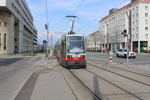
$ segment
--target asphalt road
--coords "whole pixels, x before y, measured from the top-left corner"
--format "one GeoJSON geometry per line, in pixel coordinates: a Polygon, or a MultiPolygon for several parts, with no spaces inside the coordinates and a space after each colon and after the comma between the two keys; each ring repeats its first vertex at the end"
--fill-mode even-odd
{"type": "MultiPolygon", "coordinates": [[[[18,88],[22,86],[22,84],[30,74],[30,73],[34,72],[30,78],[29,79],[23,87],[21,91],[19,92],[18,90],[18,94],[19,93],[15,99],[16,100],[30,100],[33,90],[34,92],[34,87],[36,83],[39,76],[39,74],[47,72],[48,71],[43,70],[43,66],[41,71],[41,66],[38,72],[34,70],[36,68],[37,71],[37,66],[38,64],[37,62],[41,60],[41,57],[14,57],[2,58],[1,56],[0,61],[0,100],[11,100],[12,96],[15,95],[18,88]]],[[[89,52],[88,52],[86,53],[87,57],[87,61],[90,61],[94,63],[95,61],[98,62],[109,62],[109,56],[107,53],[89,52]]],[[[129,59],[129,63],[130,65],[147,66],[149,67],[150,65],[150,60],[149,62],[150,55],[148,54],[137,54],[137,57],[134,59],[129,59]]],[[[126,64],[126,58],[117,58],[116,55],[113,55],[113,62],[124,64],[126,64]]],[[[78,74],[76,75],[79,75],[79,73],[84,76],[89,76],[83,73],[82,72],[83,69],[81,69],[81,73],[78,68],[77,70],[78,74]]],[[[100,72],[96,69],[92,68],[91,70],[97,71],[98,74],[100,72]]],[[[99,82],[95,81],[97,82],[93,84],[97,85],[99,82]]],[[[89,64],[87,68],[91,66],[89,64]]],[[[86,82],[90,82],[89,80],[86,82]]],[[[90,80],[93,81],[93,80],[94,79],[90,80]]],[[[97,87],[94,88],[97,89],[97,87]]],[[[97,92],[97,90],[94,91],[97,92]]],[[[130,76],[132,76],[131,74],[130,76]]],[[[85,79],[84,77],[83,79],[85,79]]],[[[96,78],[95,79],[96,81],[96,78]]]]}
{"type": "Polygon", "coordinates": [[[35,65],[36,63],[34,62],[38,62],[40,59],[40,57],[28,57],[18,56],[14,56],[2,57],[1,55],[0,60],[0,100],[11,100],[17,93],[21,87],[24,83],[25,81],[31,74],[35,69],[36,66],[35,65]]]}
{"type": "MultiPolygon", "coordinates": [[[[134,59],[130,58],[132,59],[129,59],[129,64],[132,65],[136,65],[141,66],[150,67],[150,54],[137,54],[136,58],[134,59]]],[[[91,52],[87,52],[86,55],[87,53],[87,60],[101,61],[105,62],[109,62],[109,58],[110,56],[106,53],[91,52]]],[[[117,63],[126,64],[127,63],[127,59],[122,57],[123,58],[119,57],[118,59],[115,54],[111,57],[113,57],[113,62],[117,63]]]]}

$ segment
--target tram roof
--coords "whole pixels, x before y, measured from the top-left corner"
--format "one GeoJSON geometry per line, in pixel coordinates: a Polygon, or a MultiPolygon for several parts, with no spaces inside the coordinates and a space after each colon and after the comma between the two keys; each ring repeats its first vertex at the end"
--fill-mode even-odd
{"type": "Polygon", "coordinates": [[[82,36],[84,35],[74,34],[63,34],[62,37],[65,36],[82,36]]]}

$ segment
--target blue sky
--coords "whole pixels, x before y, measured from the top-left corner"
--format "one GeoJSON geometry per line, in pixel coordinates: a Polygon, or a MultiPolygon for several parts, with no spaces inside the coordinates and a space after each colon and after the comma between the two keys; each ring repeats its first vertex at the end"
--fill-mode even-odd
{"type": "MultiPolygon", "coordinates": [[[[70,30],[71,26],[71,19],[64,17],[70,15],[71,15],[75,12],[75,17],[76,16],[77,16],[75,24],[74,31],[79,34],[89,34],[93,32],[97,31],[99,26],[98,21],[105,16],[108,15],[108,11],[112,8],[119,8],[129,3],[131,0],[47,0],[48,1],[48,5],[49,27],[50,34],[52,34],[53,38],[53,43],[55,43],[60,37],[62,33],[60,32],[66,32],[70,30]],[[76,9],[77,9],[76,13],[75,11],[76,9]],[[84,2],[81,3],[81,1],[82,1],[84,2]]],[[[26,0],[28,4],[34,18],[34,23],[38,31],[38,40],[41,44],[42,42],[42,41],[47,39],[47,34],[45,28],[45,24],[47,23],[46,16],[46,0],[30,0],[26,0]]]]}

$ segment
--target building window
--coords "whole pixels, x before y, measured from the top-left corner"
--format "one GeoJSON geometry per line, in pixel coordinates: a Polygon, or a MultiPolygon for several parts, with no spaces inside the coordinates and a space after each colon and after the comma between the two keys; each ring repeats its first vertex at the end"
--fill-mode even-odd
{"type": "Polygon", "coordinates": [[[138,27],[136,27],[136,31],[138,32],[138,27]]]}
{"type": "Polygon", "coordinates": [[[148,13],[145,13],[145,17],[148,17],[148,13]]]}
{"type": "Polygon", "coordinates": [[[17,46],[15,46],[15,49],[17,49],[17,46]]]}
{"type": "Polygon", "coordinates": [[[134,38],[135,36],[133,33],[132,37],[134,38]]]}
{"type": "Polygon", "coordinates": [[[134,20],[133,23],[134,25],[134,20]]]}
{"type": "Polygon", "coordinates": [[[148,24],[148,20],[145,20],[145,24],[147,25],[148,24]]]}
{"type": "Polygon", "coordinates": [[[6,44],[7,36],[5,32],[4,37],[4,50],[6,50],[6,44]]]}
{"type": "Polygon", "coordinates": [[[136,6],[136,10],[138,10],[138,6],[136,6]]]}
{"type": "Polygon", "coordinates": [[[136,13],[136,17],[138,17],[138,13],[136,13]]]}
{"type": "Polygon", "coordinates": [[[148,27],[145,27],[145,30],[148,31],[148,27]]]}
{"type": "Polygon", "coordinates": [[[135,28],[131,29],[134,30],[134,29],[135,28]]]}
{"type": "Polygon", "coordinates": [[[134,15],[133,16],[134,18],[134,15]]]}
{"type": "Polygon", "coordinates": [[[138,34],[136,34],[136,38],[138,38],[138,34]]]}
{"type": "Polygon", "coordinates": [[[148,34],[145,34],[145,39],[148,39],[148,34]]]}
{"type": "Polygon", "coordinates": [[[1,36],[2,34],[0,32],[0,51],[1,49],[1,43],[2,45],[1,40],[1,36]]]}
{"type": "Polygon", "coordinates": [[[148,6],[145,6],[145,10],[148,10],[148,6]]]}
{"type": "Polygon", "coordinates": [[[5,23],[4,21],[4,27],[8,26],[7,25],[6,21],[5,23]]]}
{"type": "Polygon", "coordinates": [[[134,8],[133,9],[134,11],[134,8]]]}
{"type": "Polygon", "coordinates": [[[136,24],[138,24],[138,20],[136,20],[136,24]]]}

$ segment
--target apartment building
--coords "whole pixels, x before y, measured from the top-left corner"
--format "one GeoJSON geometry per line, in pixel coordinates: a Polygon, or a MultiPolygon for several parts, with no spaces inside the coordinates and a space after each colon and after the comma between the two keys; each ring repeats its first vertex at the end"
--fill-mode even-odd
{"type": "Polygon", "coordinates": [[[139,52],[144,50],[145,51],[149,51],[150,49],[150,0],[131,0],[131,3],[130,3],[119,9],[112,9],[109,11],[109,15],[103,18],[102,19],[100,22],[100,28],[101,36],[105,37],[105,43],[101,44],[103,45],[103,49],[112,50],[116,51],[114,50],[121,48],[127,48],[127,43],[129,48],[134,51],[138,51],[139,52]],[[127,36],[128,37],[123,37],[125,36],[121,33],[125,32],[123,31],[126,30],[127,36]]]}
{"type": "Polygon", "coordinates": [[[86,46],[87,50],[92,51],[90,50],[94,51],[93,50],[95,51],[100,50],[100,44],[101,44],[99,31],[95,31],[97,32],[94,32],[86,36],[86,46]]]}
{"type": "Polygon", "coordinates": [[[38,46],[37,43],[38,45],[37,36],[37,31],[36,27],[34,27],[33,36],[33,52],[36,52],[38,47],[38,46]]]}
{"type": "Polygon", "coordinates": [[[33,17],[27,4],[25,0],[0,0],[0,54],[18,53],[27,52],[32,52],[34,47],[33,46],[35,40],[36,43],[37,39],[37,31],[34,25],[33,24],[33,17]]]}

